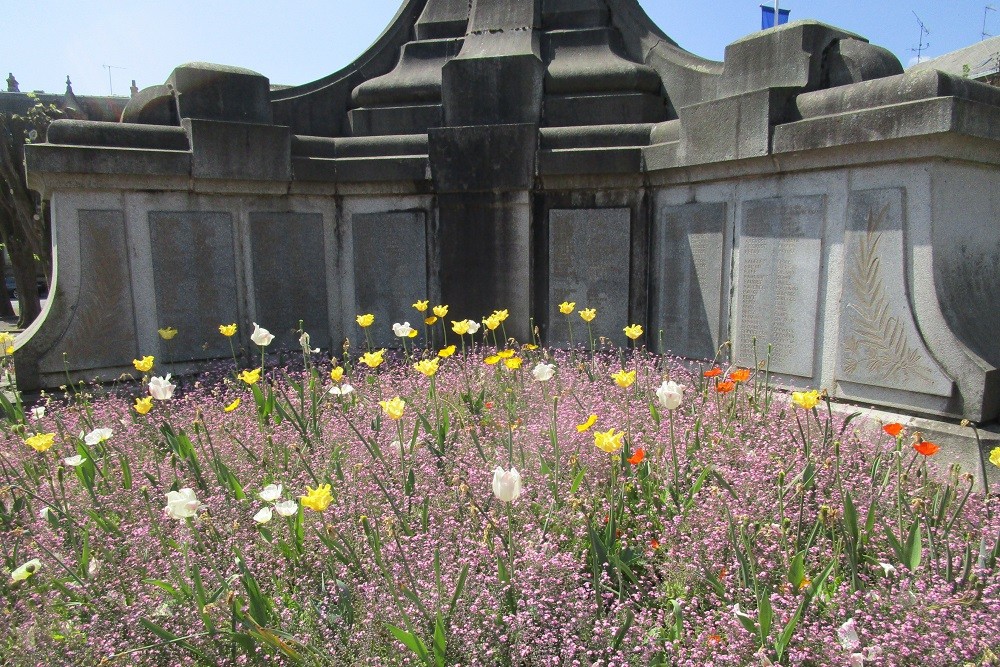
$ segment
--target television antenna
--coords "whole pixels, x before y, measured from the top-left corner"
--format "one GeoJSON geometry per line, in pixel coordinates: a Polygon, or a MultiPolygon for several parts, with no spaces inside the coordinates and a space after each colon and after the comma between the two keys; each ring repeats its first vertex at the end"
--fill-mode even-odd
{"type": "Polygon", "coordinates": [[[118,66],[104,64],[102,67],[108,70],[109,84],[109,95],[113,97],[112,73],[112,69],[120,69],[124,70],[127,68],[118,66]]]}
{"type": "Polygon", "coordinates": [[[913,13],[920,27],[920,34],[918,47],[910,49],[917,54],[917,63],[921,62],[923,51],[930,46],[930,42],[924,43],[924,36],[929,36],[930,32],[920,18],[914,11],[913,13]]]}
{"type": "Polygon", "coordinates": [[[983,25],[981,33],[981,41],[989,37],[994,36],[990,33],[986,32],[986,27],[988,12],[992,11],[995,12],[997,11],[993,6],[989,5],[985,5],[984,10],[983,25]]]}

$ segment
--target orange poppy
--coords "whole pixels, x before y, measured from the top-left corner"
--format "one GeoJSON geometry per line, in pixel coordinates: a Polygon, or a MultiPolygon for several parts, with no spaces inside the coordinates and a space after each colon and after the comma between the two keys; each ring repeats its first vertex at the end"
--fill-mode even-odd
{"type": "Polygon", "coordinates": [[[632,465],[638,465],[644,460],[645,456],[645,450],[642,448],[638,448],[631,457],[626,460],[632,465]]]}
{"type": "Polygon", "coordinates": [[[903,426],[898,423],[890,423],[883,426],[883,430],[892,437],[897,437],[903,430],[903,426]]]}
{"type": "Polygon", "coordinates": [[[736,382],[744,382],[748,380],[750,376],[750,370],[745,368],[739,368],[730,374],[730,379],[736,382]]]}
{"type": "Polygon", "coordinates": [[[735,386],[735,382],[728,380],[721,382],[716,383],[716,389],[718,393],[722,394],[727,393],[734,390],[735,386]]]}
{"type": "Polygon", "coordinates": [[[660,548],[660,544],[658,540],[654,538],[650,542],[650,546],[653,550],[657,550],[660,548]]]}
{"type": "Polygon", "coordinates": [[[716,377],[722,375],[723,372],[722,369],[717,366],[704,372],[703,376],[707,378],[716,377]]]}
{"type": "Polygon", "coordinates": [[[928,441],[921,441],[914,443],[913,447],[918,453],[926,457],[936,454],[940,449],[938,445],[928,441]]]}

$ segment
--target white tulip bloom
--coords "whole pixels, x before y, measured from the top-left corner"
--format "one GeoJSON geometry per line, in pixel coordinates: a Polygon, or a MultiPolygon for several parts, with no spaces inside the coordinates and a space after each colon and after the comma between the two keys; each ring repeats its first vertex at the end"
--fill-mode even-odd
{"type": "Polygon", "coordinates": [[[265,506],[256,513],[253,517],[254,521],[259,524],[264,524],[268,522],[272,519],[272,511],[271,507],[265,506]]]}
{"type": "Polygon", "coordinates": [[[71,457],[65,458],[63,461],[64,464],[71,467],[76,467],[80,465],[86,461],[86,458],[80,455],[76,455],[71,457]]]}
{"type": "Polygon", "coordinates": [[[259,498],[267,502],[274,502],[281,498],[283,487],[280,483],[278,484],[269,484],[262,489],[258,494],[259,498]]]}
{"type": "Polygon", "coordinates": [[[164,508],[165,513],[171,518],[179,520],[183,520],[187,518],[194,517],[201,506],[201,502],[196,499],[193,489],[186,487],[176,491],[171,491],[166,494],[167,498],[167,504],[164,508]]]}
{"type": "Polygon", "coordinates": [[[276,503],[274,506],[274,510],[281,516],[286,517],[294,516],[298,511],[298,502],[291,500],[276,503]]]}
{"type": "Polygon", "coordinates": [[[274,337],[268,330],[261,327],[254,321],[254,330],[251,336],[251,341],[259,346],[264,347],[268,345],[273,341],[274,337]]]}
{"type": "Polygon", "coordinates": [[[410,336],[410,335],[413,330],[408,321],[401,324],[399,323],[394,323],[392,326],[393,331],[395,336],[402,338],[406,338],[410,336]]]}
{"type": "Polygon", "coordinates": [[[476,333],[479,329],[481,325],[475,321],[471,319],[467,321],[468,327],[468,334],[472,335],[476,333]]]}
{"type": "Polygon", "coordinates": [[[345,383],[345,384],[334,386],[328,391],[329,394],[337,396],[346,396],[354,392],[354,388],[352,385],[345,383]]]}
{"type": "Polygon", "coordinates": [[[171,399],[176,386],[169,381],[171,376],[169,373],[164,377],[155,376],[151,378],[148,385],[150,394],[154,399],[163,401],[171,399]]]}
{"type": "Polygon", "coordinates": [[[43,406],[36,406],[31,409],[31,417],[36,420],[40,420],[45,416],[46,408],[43,406]]]}
{"type": "Polygon", "coordinates": [[[543,382],[551,380],[555,373],[555,366],[552,364],[547,364],[543,362],[539,362],[532,370],[532,375],[535,380],[543,382]]]}
{"type": "Polygon", "coordinates": [[[98,428],[87,434],[84,438],[85,443],[89,446],[93,446],[110,439],[114,432],[108,428],[98,428]]]}
{"type": "Polygon", "coordinates": [[[495,468],[492,484],[492,488],[495,495],[498,499],[504,502],[511,502],[517,498],[521,493],[522,487],[521,477],[518,471],[512,467],[509,471],[505,471],[499,466],[495,468]]]}
{"type": "Polygon", "coordinates": [[[680,406],[683,398],[683,393],[685,389],[685,385],[680,385],[673,381],[664,381],[659,388],[655,392],[659,403],[664,408],[668,410],[675,410],[680,406]]]}

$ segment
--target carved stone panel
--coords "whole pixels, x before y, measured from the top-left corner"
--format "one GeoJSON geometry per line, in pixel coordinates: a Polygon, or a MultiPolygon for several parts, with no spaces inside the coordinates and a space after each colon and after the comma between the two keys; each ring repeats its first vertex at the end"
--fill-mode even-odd
{"type": "Polygon", "coordinates": [[[381,346],[400,346],[399,340],[392,335],[392,323],[408,321],[415,329],[422,329],[422,316],[410,305],[417,300],[427,299],[427,255],[425,214],[421,211],[395,211],[397,212],[354,214],[351,218],[352,229],[355,296],[355,310],[356,314],[371,313],[375,315],[375,324],[369,332],[374,344],[381,346]]]}
{"type": "Polygon", "coordinates": [[[915,323],[907,296],[905,276],[903,224],[903,190],[892,188],[851,193],[849,200],[847,228],[845,234],[845,261],[837,372],[837,379],[862,384],[946,396],[952,394],[952,382],[943,373],[925,346],[915,323]]]}
{"type": "Polygon", "coordinates": [[[712,358],[720,344],[721,305],[723,282],[724,227],[727,207],[726,203],[694,203],[662,208],[658,213],[653,230],[652,284],[651,289],[652,316],[650,338],[652,344],[662,328],[664,351],[692,358],[712,358]]]}
{"type": "Polygon", "coordinates": [[[275,345],[297,348],[299,344],[297,330],[301,319],[304,328],[310,335],[312,347],[326,347],[330,345],[323,217],[320,213],[254,212],[250,214],[250,226],[256,311],[259,324],[276,335],[275,345]]]}
{"type": "Polygon", "coordinates": [[[597,315],[591,324],[595,338],[604,336],[621,346],[627,342],[622,329],[629,323],[629,279],[631,232],[631,214],[629,208],[603,208],[599,209],[552,209],[549,214],[549,345],[567,345],[569,340],[568,319],[572,320],[575,343],[587,343],[587,325],[575,311],[569,317],[560,313],[559,304],[565,301],[576,302],[576,311],[586,308],[596,309],[597,315]]]}
{"type": "Polygon", "coordinates": [[[149,212],[149,218],[157,312],[158,328],[173,327],[179,331],[170,343],[161,341],[161,357],[168,358],[174,350],[186,350],[183,358],[174,361],[230,356],[231,352],[227,339],[218,333],[219,324],[239,322],[237,282],[233,235],[233,222],[230,214],[223,212],[149,212]]]}
{"type": "Polygon", "coordinates": [[[753,342],[756,337],[757,359],[763,360],[771,343],[770,368],[772,372],[810,378],[814,375],[815,344],[822,254],[822,236],[825,208],[825,195],[763,199],[744,202],[737,240],[737,250],[734,346],[734,361],[741,366],[752,366],[755,360],[753,342]]]}
{"type": "Polygon", "coordinates": [[[114,210],[80,210],[79,215],[79,266],[87,268],[80,278],[79,296],[73,316],[55,354],[45,359],[42,370],[48,372],[58,372],[65,368],[61,352],[65,351],[70,356],[67,360],[73,369],[101,368],[131,365],[131,361],[137,356],[135,326],[129,264],[123,212],[114,210]]]}

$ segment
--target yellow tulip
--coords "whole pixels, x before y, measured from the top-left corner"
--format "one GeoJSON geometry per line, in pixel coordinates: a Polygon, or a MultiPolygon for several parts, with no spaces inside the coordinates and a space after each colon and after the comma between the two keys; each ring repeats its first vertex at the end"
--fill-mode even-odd
{"type": "Polygon", "coordinates": [[[580,311],[579,312],[580,317],[586,322],[591,322],[596,316],[596,310],[592,308],[588,308],[580,311]]]}
{"type": "Polygon", "coordinates": [[[224,411],[228,413],[234,411],[239,407],[241,400],[238,396],[235,400],[224,407],[224,411]]]}
{"type": "Polygon", "coordinates": [[[509,359],[513,357],[515,353],[513,349],[506,349],[501,351],[497,352],[497,356],[498,356],[502,359],[509,359]]]}
{"type": "Polygon", "coordinates": [[[438,370],[438,364],[439,362],[437,358],[431,359],[424,359],[414,364],[414,368],[419,372],[428,377],[432,377],[438,370]]]}
{"type": "Polygon", "coordinates": [[[381,349],[374,352],[366,352],[361,356],[360,361],[371,368],[376,368],[384,362],[384,357],[385,349],[381,349]]]}
{"type": "Polygon", "coordinates": [[[461,336],[467,334],[469,329],[469,325],[468,320],[462,320],[460,321],[452,321],[452,330],[457,334],[461,336]]]}
{"type": "Polygon", "coordinates": [[[448,305],[438,305],[433,307],[433,312],[436,317],[441,318],[445,317],[448,312],[448,305]]]}
{"type": "Polygon", "coordinates": [[[612,374],[611,376],[619,387],[627,388],[633,384],[636,378],[636,371],[628,371],[622,370],[612,374]]]}
{"type": "Polygon", "coordinates": [[[585,432],[591,428],[595,424],[598,419],[598,415],[594,414],[591,414],[586,421],[576,426],[577,431],[581,433],[585,432]]]}
{"type": "Polygon", "coordinates": [[[418,300],[411,306],[416,310],[421,313],[426,311],[429,303],[428,300],[418,300]]]}
{"type": "Polygon", "coordinates": [[[484,325],[491,331],[496,329],[500,326],[501,320],[495,315],[491,315],[483,320],[484,325]]]}
{"type": "Polygon", "coordinates": [[[337,366],[332,369],[330,373],[330,377],[333,382],[340,382],[344,374],[344,370],[341,366],[337,366]]]}
{"type": "Polygon", "coordinates": [[[606,432],[595,432],[595,446],[608,453],[613,453],[619,450],[623,444],[622,440],[625,432],[616,432],[613,427],[606,432]]]}
{"type": "Polygon", "coordinates": [[[634,341],[640,337],[643,333],[643,327],[637,323],[632,325],[626,326],[623,330],[627,337],[634,341]]]}
{"type": "Polygon", "coordinates": [[[575,308],[576,303],[564,301],[559,306],[560,313],[567,315],[571,314],[575,308]]]}
{"type": "Polygon", "coordinates": [[[139,371],[144,373],[150,371],[154,364],[154,356],[148,355],[140,359],[134,359],[133,362],[134,367],[139,371]]]}
{"type": "Polygon", "coordinates": [[[527,350],[529,351],[538,349],[538,345],[530,343],[526,343],[521,346],[522,350],[527,350]]]}
{"type": "Polygon", "coordinates": [[[509,313],[507,309],[497,310],[493,312],[491,316],[496,317],[498,321],[502,323],[509,317],[509,313]]]}
{"type": "Polygon", "coordinates": [[[366,328],[372,325],[375,319],[373,314],[369,313],[367,314],[357,315],[356,320],[358,325],[363,328],[366,328]]]}
{"type": "Polygon", "coordinates": [[[820,392],[816,390],[810,390],[812,391],[800,392],[792,392],[792,402],[799,407],[808,410],[815,408],[818,404],[820,399],[820,392]]]}
{"type": "Polygon", "coordinates": [[[418,336],[418,331],[415,329],[411,329],[408,334],[409,339],[410,338],[414,338],[418,336]]]}
{"type": "Polygon", "coordinates": [[[520,368],[522,363],[522,359],[518,357],[513,357],[504,359],[504,363],[508,370],[515,370],[520,368]]]}
{"type": "Polygon", "coordinates": [[[452,344],[445,347],[438,352],[438,356],[442,358],[447,358],[453,355],[456,351],[456,346],[452,344]]]}
{"type": "Polygon", "coordinates": [[[261,368],[254,368],[256,369],[242,371],[238,376],[239,379],[248,385],[254,385],[260,380],[261,368]]]}
{"type": "Polygon", "coordinates": [[[227,325],[219,325],[219,332],[224,336],[228,337],[232,337],[236,333],[237,329],[237,325],[235,323],[227,325]]]}
{"type": "Polygon", "coordinates": [[[488,365],[494,365],[498,363],[502,358],[498,355],[490,355],[484,359],[484,363],[488,365]]]}
{"type": "Polygon", "coordinates": [[[307,494],[300,497],[303,506],[315,511],[320,512],[324,511],[331,503],[333,499],[330,484],[323,484],[314,489],[306,486],[307,494]]]}
{"type": "Polygon", "coordinates": [[[24,443],[39,452],[44,452],[51,448],[54,443],[55,433],[40,433],[24,439],[24,443]]]}
{"type": "Polygon", "coordinates": [[[168,341],[172,339],[177,335],[178,331],[176,328],[168,326],[169,327],[158,329],[158,333],[161,338],[168,341]]]}
{"type": "Polygon", "coordinates": [[[405,407],[405,402],[399,397],[397,396],[387,401],[380,401],[380,405],[385,413],[390,419],[397,420],[401,419],[403,415],[405,407]]]}
{"type": "Polygon", "coordinates": [[[1000,467],[1000,445],[992,450],[989,457],[989,461],[995,466],[1000,467]]]}
{"type": "Polygon", "coordinates": [[[153,408],[153,400],[151,396],[136,399],[134,408],[138,414],[143,415],[147,414],[153,408]]]}
{"type": "Polygon", "coordinates": [[[425,318],[424,323],[429,326],[433,325],[438,321],[438,317],[434,316],[430,316],[430,317],[425,318]]]}

